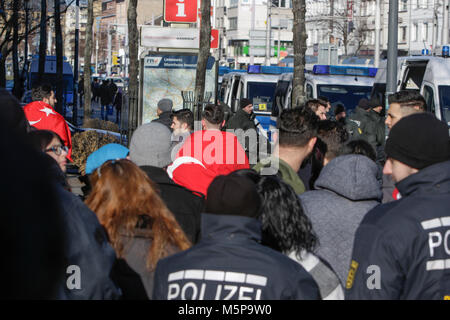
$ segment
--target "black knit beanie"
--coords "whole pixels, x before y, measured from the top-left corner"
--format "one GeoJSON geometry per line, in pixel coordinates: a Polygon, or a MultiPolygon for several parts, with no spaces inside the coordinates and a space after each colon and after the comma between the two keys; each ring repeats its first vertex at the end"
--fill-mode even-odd
{"type": "Polygon", "coordinates": [[[369,99],[363,98],[359,100],[358,105],[359,108],[366,110],[370,109],[371,107],[368,100],[369,99]]]}
{"type": "Polygon", "coordinates": [[[249,105],[250,104],[252,104],[252,101],[251,100],[246,98],[242,98],[240,101],[240,108],[242,109],[249,105]]]}
{"type": "Polygon", "coordinates": [[[211,214],[230,215],[253,217],[258,218],[261,204],[261,200],[257,192],[256,185],[252,181],[247,178],[238,176],[223,176],[223,175],[215,178],[210,185],[207,191],[206,206],[206,212],[211,214]]]}
{"type": "Polygon", "coordinates": [[[425,113],[418,113],[402,118],[391,130],[388,138],[386,142],[385,152],[388,157],[399,161],[415,169],[421,169],[450,159],[450,151],[449,128],[444,122],[440,121],[433,115],[425,113]]]}

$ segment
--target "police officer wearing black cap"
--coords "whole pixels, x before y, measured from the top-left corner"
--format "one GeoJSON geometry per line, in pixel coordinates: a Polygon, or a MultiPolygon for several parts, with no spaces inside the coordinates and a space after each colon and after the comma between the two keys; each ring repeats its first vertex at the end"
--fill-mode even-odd
{"type": "Polygon", "coordinates": [[[303,267],[288,257],[261,244],[262,230],[259,218],[262,202],[253,181],[248,178],[229,175],[216,177],[208,188],[205,213],[202,214],[202,234],[200,242],[188,250],[176,254],[159,261],[155,273],[155,281],[153,299],[172,300],[301,300],[320,299],[320,294],[316,283],[303,267]]]}
{"type": "Polygon", "coordinates": [[[385,148],[387,159],[383,172],[392,176],[401,195],[399,200],[376,207],[365,216],[356,233],[352,257],[346,285],[346,299],[450,299],[450,146],[449,133],[447,124],[438,120],[431,114],[421,113],[411,115],[401,119],[391,130],[385,148]]]}
{"type": "Polygon", "coordinates": [[[256,164],[257,158],[257,150],[259,142],[259,138],[257,128],[255,124],[255,115],[253,112],[253,102],[249,99],[244,98],[240,100],[240,109],[236,113],[236,114],[229,119],[224,128],[226,130],[234,130],[234,132],[238,138],[239,141],[245,150],[246,154],[249,159],[251,164],[256,164]],[[255,139],[246,139],[246,136],[251,136],[255,139]],[[251,133],[246,131],[251,130],[251,133]]]}

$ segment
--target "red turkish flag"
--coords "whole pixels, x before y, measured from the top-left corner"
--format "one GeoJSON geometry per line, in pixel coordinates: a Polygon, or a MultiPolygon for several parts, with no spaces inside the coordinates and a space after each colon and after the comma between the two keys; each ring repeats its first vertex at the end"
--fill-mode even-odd
{"type": "Polygon", "coordinates": [[[71,136],[70,130],[63,116],[58,113],[48,104],[41,101],[35,101],[25,106],[23,110],[30,125],[40,130],[49,130],[54,132],[58,134],[65,144],[69,149],[68,153],[67,158],[72,161],[71,154],[72,149],[71,136]]]}

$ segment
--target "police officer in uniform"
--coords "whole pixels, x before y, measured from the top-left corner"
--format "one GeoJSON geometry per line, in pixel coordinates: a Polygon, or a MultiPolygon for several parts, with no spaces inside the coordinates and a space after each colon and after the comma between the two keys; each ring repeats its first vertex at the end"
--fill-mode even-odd
{"type": "Polygon", "coordinates": [[[351,262],[346,285],[346,299],[450,299],[450,227],[450,144],[447,124],[438,120],[432,114],[418,113],[403,118],[391,129],[385,148],[387,159],[383,172],[392,176],[401,195],[399,200],[378,206],[367,213],[356,232],[351,262]]]}

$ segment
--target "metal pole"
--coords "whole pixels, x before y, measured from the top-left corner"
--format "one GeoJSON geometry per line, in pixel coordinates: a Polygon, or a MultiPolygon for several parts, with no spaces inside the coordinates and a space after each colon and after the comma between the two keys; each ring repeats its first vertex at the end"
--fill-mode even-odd
{"type": "Polygon", "coordinates": [[[281,38],[281,34],[280,21],[279,19],[278,32],[278,43],[277,60],[277,64],[279,64],[280,58],[280,53],[281,45],[280,47],[281,38]]]}
{"type": "Polygon", "coordinates": [[[78,69],[79,57],[79,0],[76,0],[75,19],[76,19],[75,28],[75,45],[74,60],[74,64],[73,93],[73,106],[72,121],[76,127],[78,124],[78,77],[79,73],[78,69]]]}
{"type": "Polygon", "coordinates": [[[386,96],[386,108],[388,108],[388,96],[396,92],[397,82],[397,67],[398,33],[398,0],[389,0],[389,12],[388,35],[388,50],[387,63],[386,96]]]}
{"type": "Polygon", "coordinates": [[[377,69],[379,67],[380,53],[380,40],[381,20],[381,5],[380,0],[376,0],[375,24],[375,57],[374,64],[377,69]]]}
{"type": "Polygon", "coordinates": [[[443,22],[442,41],[442,45],[444,45],[448,44],[449,26],[449,0],[444,0],[443,15],[443,22]]]}
{"type": "MultiPolygon", "coordinates": [[[[251,31],[254,31],[255,29],[255,0],[252,0],[251,11],[251,31]]],[[[252,42],[252,32],[250,32],[249,40],[250,60],[250,64],[253,65],[254,63],[254,56],[252,42]]]]}
{"type": "Polygon", "coordinates": [[[107,33],[108,39],[108,53],[107,58],[108,56],[107,71],[107,75],[109,76],[111,75],[112,61],[112,51],[111,53],[112,47],[112,38],[110,26],[112,25],[108,24],[108,35],[107,33]]]}
{"type": "Polygon", "coordinates": [[[437,27],[437,19],[436,4],[436,0],[434,0],[433,3],[433,20],[432,39],[432,46],[431,55],[434,56],[436,51],[435,50],[436,45],[437,27]]]}
{"type": "Polygon", "coordinates": [[[267,15],[266,34],[266,51],[265,64],[266,66],[270,66],[271,48],[270,49],[271,40],[270,42],[271,34],[271,1],[269,0],[267,0],[267,15]]]}
{"type": "Polygon", "coordinates": [[[29,24],[29,12],[30,0],[26,0],[24,6],[25,4],[25,39],[24,58],[24,70],[26,71],[28,71],[28,65],[27,67],[28,55],[28,44],[29,24]],[[27,69],[27,70],[25,70],[25,66],[27,69]]]}
{"type": "Polygon", "coordinates": [[[412,29],[412,1],[410,0],[409,3],[409,10],[408,8],[409,13],[409,17],[408,28],[409,32],[408,41],[408,55],[411,55],[411,47],[412,29]]]}

